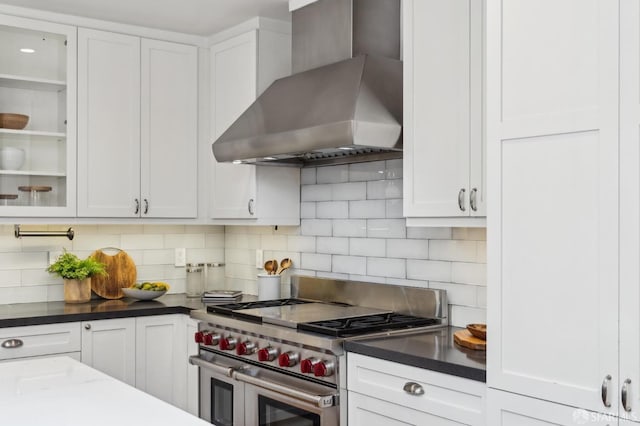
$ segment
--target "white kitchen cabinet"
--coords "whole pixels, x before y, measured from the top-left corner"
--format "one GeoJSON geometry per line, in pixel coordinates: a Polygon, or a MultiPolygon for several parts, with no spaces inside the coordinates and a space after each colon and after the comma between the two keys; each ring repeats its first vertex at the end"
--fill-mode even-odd
{"type": "MultiPolygon", "coordinates": [[[[488,245],[488,327],[492,334],[487,357],[489,387],[596,412],[618,414],[620,383],[618,376],[618,295],[618,12],[617,2],[601,2],[597,0],[538,0],[511,2],[487,0],[486,24],[488,185],[490,194],[487,213],[488,245]]],[[[537,415],[554,424],[571,424],[571,419],[564,420],[542,409],[530,409],[521,416],[506,414],[491,424],[533,424],[537,415]]]]}
{"type": "Polygon", "coordinates": [[[136,379],[136,318],[123,318],[121,319],[110,319],[82,322],[82,362],[106,374],[135,387],[136,379]]]}
{"type": "Polygon", "coordinates": [[[397,425],[401,424],[422,425],[430,424],[445,425],[485,425],[485,384],[475,381],[353,353],[347,353],[347,370],[348,408],[349,424],[354,426],[375,424],[380,425],[397,425]],[[411,394],[408,389],[412,384],[418,391],[411,394]]]}
{"type": "MultiPolygon", "coordinates": [[[[289,75],[291,70],[290,27],[287,33],[258,27],[236,34],[227,32],[217,36],[210,48],[210,86],[211,142],[215,141],[252,103],[275,79],[289,75]]],[[[228,222],[234,219],[243,219],[237,223],[254,224],[299,225],[300,178],[298,168],[257,166],[242,164],[218,163],[213,156],[209,145],[210,165],[210,217],[228,222]]]]}
{"type": "MultiPolygon", "coordinates": [[[[187,405],[185,410],[194,415],[199,416],[199,367],[188,363],[187,366],[187,405]]],[[[195,320],[189,317],[185,317],[186,325],[186,332],[185,339],[187,351],[187,358],[192,355],[197,355],[199,350],[199,345],[196,343],[194,338],[195,334],[198,330],[198,321],[195,320]]]]}
{"type": "Polygon", "coordinates": [[[78,138],[78,217],[110,217],[188,218],[197,216],[197,47],[82,28],[78,30],[79,43],[78,56],[78,138]]]}
{"type": "Polygon", "coordinates": [[[23,130],[0,128],[0,150],[7,148],[21,149],[24,153],[24,161],[19,166],[0,170],[0,216],[33,217],[74,216],[76,206],[76,27],[3,15],[0,16],[0,112],[28,115],[29,121],[23,130]],[[49,188],[49,190],[37,193],[37,199],[27,191],[18,188],[36,186],[49,188]]]}
{"type": "Polygon", "coordinates": [[[484,226],[486,189],[485,174],[485,148],[483,130],[483,0],[404,0],[403,7],[404,117],[403,121],[404,215],[409,226],[484,226]]]}
{"type": "Polygon", "coordinates": [[[50,324],[4,328],[0,329],[0,360],[6,360],[29,357],[42,357],[62,355],[71,357],[80,360],[81,340],[80,323],[75,323],[70,323],[50,324]]]}

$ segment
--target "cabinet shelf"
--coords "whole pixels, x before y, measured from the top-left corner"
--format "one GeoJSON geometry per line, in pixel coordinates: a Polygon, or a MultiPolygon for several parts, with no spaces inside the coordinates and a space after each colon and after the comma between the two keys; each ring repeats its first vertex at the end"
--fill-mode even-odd
{"type": "Polygon", "coordinates": [[[25,171],[19,170],[21,171],[11,170],[0,170],[0,175],[26,176],[37,176],[60,177],[65,177],[66,173],[62,172],[58,172],[36,171],[25,171]]]}
{"type": "Polygon", "coordinates": [[[42,131],[26,130],[3,129],[3,127],[0,131],[0,138],[5,135],[16,136],[22,138],[29,138],[33,137],[46,138],[66,138],[66,133],[42,131]]]}
{"type": "Polygon", "coordinates": [[[0,74],[0,87],[34,90],[45,91],[60,91],[66,88],[66,82],[61,80],[53,80],[20,76],[16,75],[0,74]]]}

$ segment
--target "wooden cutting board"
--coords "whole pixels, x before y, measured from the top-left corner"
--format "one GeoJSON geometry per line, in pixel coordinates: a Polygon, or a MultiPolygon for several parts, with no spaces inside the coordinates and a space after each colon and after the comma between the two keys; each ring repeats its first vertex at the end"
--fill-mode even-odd
{"type": "MultiPolygon", "coordinates": [[[[124,251],[120,250],[114,255],[106,253],[102,250],[97,250],[90,256],[106,265],[107,276],[95,276],[91,277],[91,286],[93,291],[99,296],[108,299],[121,299],[124,295],[120,288],[129,287],[135,283],[137,276],[136,266],[131,257],[124,251]]],[[[110,249],[104,249],[110,252],[110,249]]]]}
{"type": "Polygon", "coordinates": [[[467,329],[455,331],[454,334],[454,342],[459,345],[463,347],[475,350],[486,350],[486,341],[475,337],[467,329]]]}

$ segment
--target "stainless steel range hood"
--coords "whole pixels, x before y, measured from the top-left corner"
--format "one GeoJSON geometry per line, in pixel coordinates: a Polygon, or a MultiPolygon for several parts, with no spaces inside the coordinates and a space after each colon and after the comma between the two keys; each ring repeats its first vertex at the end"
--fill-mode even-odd
{"type": "Polygon", "coordinates": [[[400,157],[402,148],[402,63],[399,59],[400,51],[400,0],[320,0],[293,12],[293,75],[275,81],[213,144],[213,152],[217,161],[296,166],[348,163],[400,157]]]}

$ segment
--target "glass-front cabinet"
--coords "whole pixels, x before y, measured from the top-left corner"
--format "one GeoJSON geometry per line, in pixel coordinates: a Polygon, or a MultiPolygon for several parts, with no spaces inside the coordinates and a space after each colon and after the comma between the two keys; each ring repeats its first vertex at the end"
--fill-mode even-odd
{"type": "Polygon", "coordinates": [[[0,216],[28,217],[33,216],[75,216],[76,180],[76,27],[0,15],[0,216]]]}

